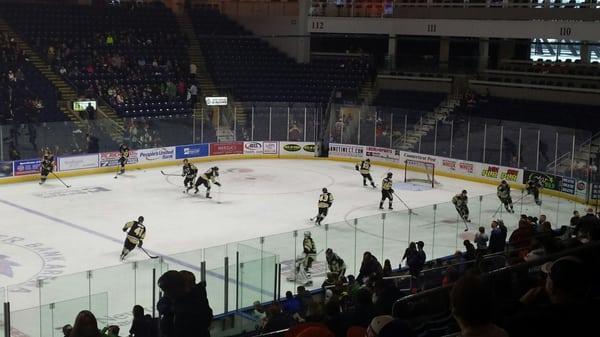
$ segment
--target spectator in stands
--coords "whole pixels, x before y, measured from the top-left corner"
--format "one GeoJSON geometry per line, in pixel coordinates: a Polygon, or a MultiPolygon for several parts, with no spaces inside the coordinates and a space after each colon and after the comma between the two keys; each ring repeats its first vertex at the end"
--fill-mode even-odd
{"type": "Polygon", "coordinates": [[[72,324],[67,324],[62,327],[63,336],[65,337],[69,337],[73,329],[74,328],[70,325],[72,324]]]}
{"type": "Polygon", "coordinates": [[[573,217],[570,218],[570,227],[574,229],[575,228],[576,228],[581,218],[579,212],[580,211],[574,210],[573,213],[573,217]]]}
{"type": "Polygon", "coordinates": [[[296,298],[300,301],[301,305],[301,316],[305,317],[308,308],[313,301],[312,295],[309,290],[308,292],[304,286],[298,286],[297,289],[296,294],[296,298]]]}
{"type": "Polygon", "coordinates": [[[77,316],[72,330],[69,337],[99,337],[101,336],[95,316],[91,312],[87,310],[82,310],[77,316]]]}
{"type": "Polygon", "coordinates": [[[359,284],[366,284],[371,283],[375,281],[381,277],[382,273],[382,267],[376,258],[368,251],[363,254],[363,258],[360,269],[358,277],[356,279],[359,284]]]}
{"type": "Polygon", "coordinates": [[[90,120],[94,120],[95,118],[95,112],[96,112],[90,101],[88,104],[88,105],[85,110],[87,119],[90,120]]]}
{"type": "Polygon", "coordinates": [[[355,295],[352,299],[353,306],[347,309],[343,314],[343,321],[347,323],[349,327],[350,326],[361,326],[367,328],[372,318],[375,317],[375,310],[372,299],[372,295],[370,291],[363,287],[358,289],[355,295]]]}
{"type": "Polygon", "coordinates": [[[598,230],[600,227],[600,220],[594,213],[594,209],[590,207],[586,210],[586,215],[581,218],[576,227],[576,234],[580,236],[591,233],[598,230]]]}
{"type": "Polygon", "coordinates": [[[376,281],[374,288],[372,298],[374,305],[376,314],[387,314],[392,312],[393,306],[394,304],[401,296],[400,290],[396,286],[392,280],[382,280],[384,279],[376,281]]]}
{"type": "Polygon", "coordinates": [[[266,322],[266,313],[265,309],[260,302],[261,301],[255,301],[253,304],[253,308],[252,315],[257,323],[256,327],[258,330],[262,330],[266,322]]]}
{"type": "Polygon", "coordinates": [[[119,337],[120,328],[116,325],[111,325],[102,329],[101,334],[104,337],[119,337]]]}
{"type": "MultiPolygon", "coordinates": [[[[306,322],[321,323],[325,321],[325,314],[323,305],[321,301],[313,301],[309,306],[307,311],[306,314],[306,322]]],[[[331,291],[329,290],[327,291],[326,292],[326,296],[331,291]]]]}
{"type": "Polygon", "coordinates": [[[171,310],[168,314],[161,317],[161,329],[165,325],[167,329],[162,329],[166,336],[181,337],[195,336],[196,337],[209,336],[209,327],[213,317],[206,295],[206,286],[204,282],[196,284],[193,274],[186,272],[168,271],[159,278],[158,284],[168,300],[171,304],[171,310]]]}
{"type": "Polygon", "coordinates": [[[21,155],[12,141],[10,142],[9,143],[9,159],[12,161],[20,160],[21,159],[21,155]]]}
{"type": "Polygon", "coordinates": [[[289,316],[283,313],[278,303],[273,303],[267,311],[267,319],[262,333],[266,333],[286,329],[294,324],[294,320],[289,316]]]}
{"type": "MultiPolygon", "coordinates": [[[[521,250],[526,250],[529,246],[532,238],[534,234],[532,226],[528,220],[521,218],[519,222],[518,228],[513,231],[509,239],[509,244],[512,249],[521,250]]],[[[525,256],[527,252],[519,253],[520,256],[525,256]]]]}
{"type": "Polygon", "coordinates": [[[532,288],[520,299],[520,306],[515,314],[507,319],[506,327],[511,337],[532,336],[594,336],[598,333],[595,328],[597,312],[592,304],[597,308],[597,303],[590,301],[587,295],[590,288],[590,269],[579,258],[568,256],[555,261],[544,264],[541,269],[546,275],[546,281],[544,286],[532,288]]]}
{"type": "Polygon", "coordinates": [[[347,278],[347,284],[346,288],[349,295],[354,296],[360,287],[360,286],[353,275],[348,275],[347,278]]]}
{"type": "Polygon", "coordinates": [[[190,63],[189,67],[189,71],[191,79],[195,79],[197,74],[197,67],[194,63],[190,63]]]}
{"type": "Polygon", "coordinates": [[[475,259],[476,255],[476,250],[474,245],[468,240],[464,240],[463,243],[463,244],[465,248],[465,252],[463,255],[464,260],[466,261],[470,261],[475,259]]]}
{"type": "MultiPolygon", "coordinates": [[[[409,261],[408,260],[412,254],[416,254],[417,251],[416,244],[415,242],[410,242],[408,247],[406,248],[403,256],[401,260],[401,263],[405,260],[409,261]]],[[[400,265],[399,267],[401,268],[401,264],[400,265]]]]}
{"type": "Polygon", "coordinates": [[[490,234],[489,243],[488,249],[489,253],[495,253],[504,251],[506,243],[507,229],[504,225],[503,221],[500,220],[496,221],[492,221],[491,226],[492,230],[490,234]]]}
{"type": "Polygon", "coordinates": [[[129,330],[130,336],[139,337],[151,337],[151,329],[150,325],[152,322],[147,320],[144,315],[144,311],[143,307],[139,305],[135,305],[132,310],[133,318],[132,324],[129,330]]]}
{"type": "Polygon", "coordinates": [[[335,297],[325,304],[325,324],[329,330],[333,332],[336,337],[346,337],[346,331],[345,324],[342,320],[341,311],[341,307],[339,301],[335,297]]]}
{"type": "Polygon", "coordinates": [[[373,318],[368,327],[366,337],[376,337],[380,335],[380,333],[385,326],[394,320],[393,316],[387,315],[382,315],[373,318]]]}
{"type": "Polygon", "coordinates": [[[189,91],[190,101],[192,108],[195,107],[196,103],[198,99],[198,89],[196,85],[193,82],[188,90],[189,91]]]}
{"type": "Polygon", "coordinates": [[[485,232],[485,228],[481,225],[478,229],[478,234],[477,232],[474,239],[475,245],[476,243],[477,252],[480,254],[485,254],[485,253],[487,249],[487,244],[489,240],[488,236],[485,232]]]}
{"type": "Polygon", "coordinates": [[[536,228],[537,232],[541,232],[542,231],[542,227],[543,223],[547,221],[547,218],[545,214],[541,214],[535,225],[536,225],[536,228]]]}
{"type": "Polygon", "coordinates": [[[389,259],[384,260],[383,272],[382,276],[384,277],[388,277],[391,276],[392,272],[392,270],[391,263],[389,259]]]}
{"type": "Polygon", "coordinates": [[[507,332],[495,325],[492,321],[492,307],[493,303],[492,296],[492,292],[479,277],[469,274],[456,281],[450,294],[450,300],[452,309],[452,313],[460,328],[462,337],[508,337],[507,332]]]}
{"type": "Polygon", "coordinates": [[[86,134],[87,149],[87,153],[98,153],[99,151],[99,142],[98,138],[90,134],[86,134]]]}
{"type": "Polygon", "coordinates": [[[302,308],[301,307],[301,303],[298,299],[294,297],[291,291],[287,291],[285,295],[287,299],[283,302],[282,307],[283,312],[292,317],[297,321],[301,321],[300,313],[302,308]]]}

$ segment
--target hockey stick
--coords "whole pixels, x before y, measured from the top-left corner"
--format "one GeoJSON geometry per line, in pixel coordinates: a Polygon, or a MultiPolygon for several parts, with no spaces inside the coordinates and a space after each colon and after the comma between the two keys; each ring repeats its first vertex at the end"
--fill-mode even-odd
{"type": "Polygon", "coordinates": [[[460,217],[463,221],[465,225],[465,230],[464,230],[465,232],[469,230],[467,222],[463,217],[459,215],[460,217]]]}
{"type": "Polygon", "coordinates": [[[178,174],[173,174],[165,173],[165,172],[161,170],[162,171],[160,171],[162,175],[167,176],[181,176],[178,174]]]}
{"type": "Polygon", "coordinates": [[[405,203],[403,199],[394,192],[391,193],[396,196],[404,205],[411,213],[415,215],[419,215],[419,214],[415,212],[405,203]]]}
{"type": "Polygon", "coordinates": [[[219,184],[217,194],[217,203],[220,204],[221,204],[221,187],[219,184]]]}
{"type": "Polygon", "coordinates": [[[139,246],[137,247],[144,252],[149,258],[154,259],[158,258],[160,256],[154,256],[148,253],[143,247],[139,246]]]}
{"type": "Polygon", "coordinates": [[[66,188],[70,188],[71,186],[67,184],[58,176],[52,171],[51,173],[52,173],[54,177],[60,181],[66,188]]]}
{"type": "Polygon", "coordinates": [[[492,217],[493,219],[496,215],[500,210],[503,205],[502,203],[501,203],[493,214],[492,217]]]}

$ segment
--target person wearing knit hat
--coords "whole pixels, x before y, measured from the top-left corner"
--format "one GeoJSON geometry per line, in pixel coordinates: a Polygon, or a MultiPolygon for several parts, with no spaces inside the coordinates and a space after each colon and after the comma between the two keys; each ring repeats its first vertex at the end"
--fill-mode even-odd
{"type": "Polygon", "coordinates": [[[388,315],[380,315],[382,316],[377,316],[373,318],[367,330],[367,337],[374,337],[379,336],[380,333],[383,328],[389,323],[395,319],[392,316],[388,315]]]}

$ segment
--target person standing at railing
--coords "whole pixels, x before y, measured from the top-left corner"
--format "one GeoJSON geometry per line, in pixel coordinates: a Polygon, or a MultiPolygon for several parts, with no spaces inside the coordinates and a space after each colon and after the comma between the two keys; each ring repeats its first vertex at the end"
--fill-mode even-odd
{"type": "Polygon", "coordinates": [[[489,243],[488,249],[489,253],[495,253],[504,251],[506,243],[507,231],[506,227],[500,219],[496,221],[492,221],[491,226],[492,229],[490,234],[489,243]]]}
{"type": "Polygon", "coordinates": [[[476,243],[478,253],[482,255],[485,254],[488,247],[487,245],[489,240],[488,236],[485,232],[485,228],[481,225],[478,229],[478,234],[477,232],[474,239],[475,245],[476,243]]]}

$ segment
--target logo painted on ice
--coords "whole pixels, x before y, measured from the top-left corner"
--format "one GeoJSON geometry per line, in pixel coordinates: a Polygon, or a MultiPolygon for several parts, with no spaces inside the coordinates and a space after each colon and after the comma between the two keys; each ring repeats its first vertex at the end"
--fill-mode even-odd
{"type": "Polygon", "coordinates": [[[37,280],[51,278],[63,274],[65,267],[65,258],[59,251],[42,243],[30,242],[24,238],[15,236],[5,235],[0,235],[0,250],[2,253],[0,256],[0,287],[10,286],[9,291],[14,292],[29,293],[35,289],[37,285],[37,280]]]}

